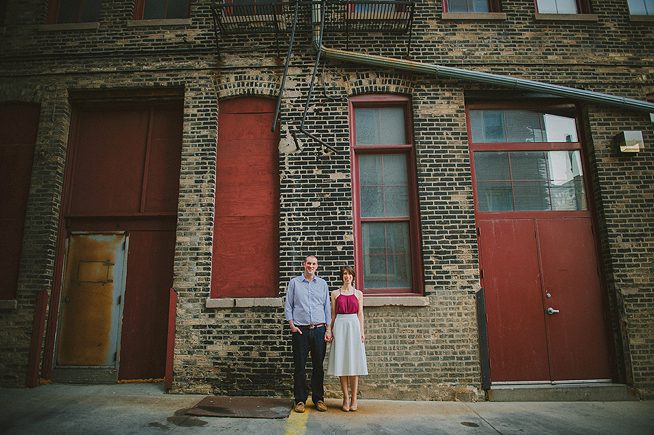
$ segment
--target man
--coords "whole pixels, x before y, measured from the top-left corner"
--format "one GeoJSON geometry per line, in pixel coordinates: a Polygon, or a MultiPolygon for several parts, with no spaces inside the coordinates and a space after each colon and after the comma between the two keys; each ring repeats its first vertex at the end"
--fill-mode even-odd
{"type": "Polygon", "coordinates": [[[318,264],[316,256],[310,255],[305,258],[303,265],[304,270],[303,274],[291,279],[288,285],[285,304],[285,317],[289,324],[292,335],[292,346],[294,361],[294,384],[295,412],[301,413],[305,411],[305,403],[308,397],[305,368],[308,356],[310,352],[313,367],[311,379],[311,386],[312,400],[317,410],[323,412],[327,410],[324,400],[324,375],[323,362],[326,351],[326,342],[331,341],[331,312],[330,293],[326,281],[316,275],[318,264]]]}

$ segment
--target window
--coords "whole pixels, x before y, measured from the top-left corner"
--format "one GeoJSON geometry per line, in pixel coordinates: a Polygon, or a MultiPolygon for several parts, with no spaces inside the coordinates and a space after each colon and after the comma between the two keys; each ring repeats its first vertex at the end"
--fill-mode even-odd
{"type": "Polygon", "coordinates": [[[559,211],[584,211],[588,209],[583,177],[583,170],[575,107],[564,105],[535,110],[531,109],[472,108],[468,111],[477,205],[478,212],[559,211]]]}
{"type": "Polygon", "coordinates": [[[360,96],[351,100],[353,173],[354,223],[357,277],[357,286],[367,293],[390,293],[401,294],[422,292],[422,273],[419,244],[414,156],[410,124],[410,106],[407,98],[392,96],[360,96]]]}
{"type": "Polygon", "coordinates": [[[49,14],[48,23],[73,23],[98,22],[100,17],[101,0],[51,0],[49,4],[49,14]]]}
{"type": "Polygon", "coordinates": [[[590,7],[589,0],[536,0],[537,11],[541,14],[587,14],[591,12],[590,7]]]}
{"type": "Polygon", "coordinates": [[[518,151],[504,152],[480,151],[474,152],[474,159],[478,204],[479,211],[545,211],[556,210],[578,211],[587,209],[583,180],[580,151],[518,151]]]}
{"type": "Polygon", "coordinates": [[[189,18],[190,14],[190,0],[137,0],[134,11],[134,15],[135,19],[153,20],[154,19],[180,19],[189,18]]]}
{"type": "Polygon", "coordinates": [[[447,0],[444,4],[445,12],[456,13],[464,12],[475,13],[500,12],[500,0],[447,0]]]}
{"type": "Polygon", "coordinates": [[[378,14],[382,15],[387,14],[391,14],[395,12],[401,12],[406,9],[406,5],[400,1],[399,3],[394,0],[358,0],[358,1],[348,4],[348,11],[357,14],[378,14]]]}
{"type": "Polygon", "coordinates": [[[644,15],[642,16],[650,15],[650,16],[654,15],[654,0],[628,0],[628,4],[630,13],[630,15],[644,15]]]}

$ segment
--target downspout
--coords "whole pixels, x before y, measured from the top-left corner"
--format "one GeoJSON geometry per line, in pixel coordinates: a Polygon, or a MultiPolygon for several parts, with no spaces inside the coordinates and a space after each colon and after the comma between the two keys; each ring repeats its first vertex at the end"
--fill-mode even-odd
{"type": "Polygon", "coordinates": [[[654,113],[654,103],[596,92],[519,78],[457,68],[367,54],[325,47],[322,43],[321,36],[321,28],[319,16],[324,13],[321,8],[321,4],[316,4],[313,8],[319,8],[317,13],[313,12],[314,34],[314,47],[327,58],[336,60],[386,68],[390,68],[431,75],[466,80],[524,90],[546,93],[559,96],[572,98],[588,102],[610,105],[628,109],[654,113]]]}

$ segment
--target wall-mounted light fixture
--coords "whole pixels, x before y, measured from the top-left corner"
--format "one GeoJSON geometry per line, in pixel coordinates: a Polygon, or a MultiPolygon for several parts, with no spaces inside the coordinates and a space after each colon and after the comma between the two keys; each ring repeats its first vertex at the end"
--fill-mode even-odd
{"type": "Polygon", "coordinates": [[[636,153],[642,151],[644,147],[644,142],[643,138],[642,131],[630,130],[626,130],[621,132],[615,137],[615,141],[618,148],[621,153],[636,153]]]}

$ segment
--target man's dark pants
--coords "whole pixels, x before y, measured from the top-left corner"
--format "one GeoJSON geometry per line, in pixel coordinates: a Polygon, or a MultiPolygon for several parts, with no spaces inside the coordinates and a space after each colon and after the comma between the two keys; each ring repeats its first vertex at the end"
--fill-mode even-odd
{"type": "Polygon", "coordinates": [[[308,356],[310,354],[313,368],[312,372],[311,381],[312,400],[315,405],[319,400],[324,400],[324,376],[323,361],[326,353],[325,330],[325,326],[318,327],[311,329],[308,327],[300,326],[302,334],[296,333],[292,333],[292,347],[294,359],[294,389],[295,403],[300,402],[306,402],[308,395],[306,384],[306,372],[305,368],[308,356]]]}

